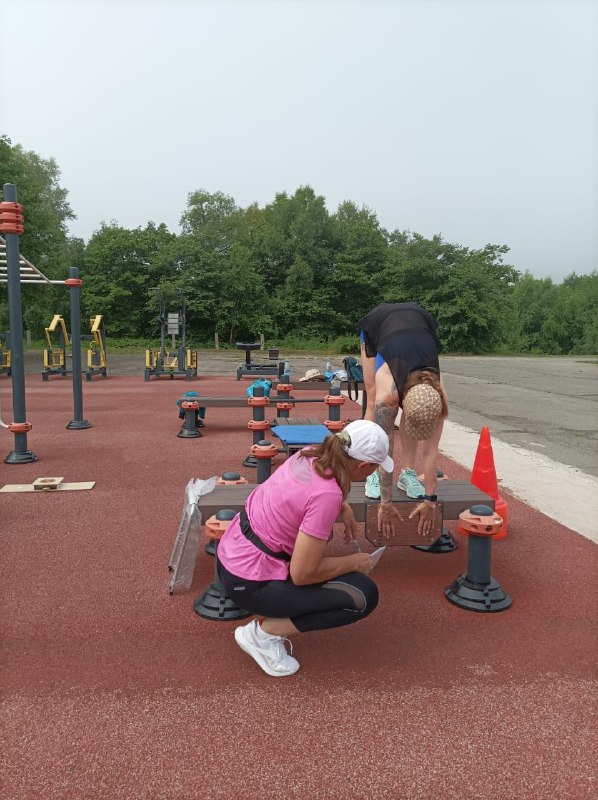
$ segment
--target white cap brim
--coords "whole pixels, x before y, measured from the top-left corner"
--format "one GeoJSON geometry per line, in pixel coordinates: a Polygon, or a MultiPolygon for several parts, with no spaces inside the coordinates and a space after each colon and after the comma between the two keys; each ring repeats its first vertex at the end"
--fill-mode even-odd
{"type": "Polygon", "coordinates": [[[393,459],[389,456],[387,456],[384,461],[379,466],[385,471],[391,473],[394,471],[394,464],[393,459]]]}

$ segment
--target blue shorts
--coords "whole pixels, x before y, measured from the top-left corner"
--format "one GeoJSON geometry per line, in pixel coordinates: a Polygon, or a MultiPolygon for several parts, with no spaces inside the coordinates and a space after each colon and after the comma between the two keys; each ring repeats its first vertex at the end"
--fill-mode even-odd
{"type": "MultiPolygon", "coordinates": [[[[377,372],[380,367],[386,363],[385,359],[378,353],[376,353],[375,360],[375,372],[377,372]]],[[[360,342],[365,345],[365,333],[362,329],[359,334],[360,342]]]]}

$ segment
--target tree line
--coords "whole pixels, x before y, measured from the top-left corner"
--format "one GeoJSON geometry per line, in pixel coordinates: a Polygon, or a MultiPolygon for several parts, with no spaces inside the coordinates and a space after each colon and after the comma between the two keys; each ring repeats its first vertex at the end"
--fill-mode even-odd
{"type": "MultiPolygon", "coordinates": [[[[355,321],[380,302],[416,301],[429,310],[439,321],[441,338],[448,353],[597,354],[598,348],[598,271],[582,276],[572,273],[559,284],[520,272],[506,262],[509,247],[490,243],[479,250],[448,242],[439,235],[428,238],[410,230],[384,230],[373,211],[347,200],[333,213],[327,210],[324,198],[307,185],[290,195],[281,191],[268,205],[240,208],[232,197],[220,192],[191,191],[176,234],[163,224],[150,222],[143,228],[127,229],[114,222],[102,222],[87,242],[68,235],[68,221],[75,218],[55,160],[42,158],[0,135],[0,184],[15,183],[25,216],[25,231],[20,240],[21,252],[50,279],[65,279],[70,266],[78,266],[85,285],[80,298],[83,317],[102,313],[110,339],[155,341],[159,331],[156,287],[160,288],[170,311],[177,311],[180,297],[185,297],[187,337],[194,345],[211,344],[217,332],[221,342],[256,341],[261,333],[270,345],[336,343],[342,352],[357,348],[355,321]]],[[[55,313],[69,317],[68,292],[59,286],[22,286],[24,327],[39,339],[55,313]]],[[[0,284],[0,332],[8,328],[7,287],[0,284]]]]}

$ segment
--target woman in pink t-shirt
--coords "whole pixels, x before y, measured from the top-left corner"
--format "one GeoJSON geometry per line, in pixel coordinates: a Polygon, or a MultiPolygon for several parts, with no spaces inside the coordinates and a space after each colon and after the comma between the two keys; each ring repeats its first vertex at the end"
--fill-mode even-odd
{"type": "Polygon", "coordinates": [[[365,552],[333,557],[324,555],[334,523],[340,515],[347,538],[355,538],[356,519],[346,500],[352,481],[363,481],[379,466],[392,473],[388,436],[380,426],[368,420],[358,420],[347,425],[343,431],[327,437],[322,445],[305,449],[285,461],[266,482],[256,487],[247,500],[245,508],[231,523],[219,543],[217,557],[219,575],[228,595],[244,609],[262,617],[236,629],[235,640],[270,676],[283,676],[295,673],[299,667],[297,660],[288,654],[284,643],[291,634],[343,626],[362,619],[374,610],[378,601],[378,588],[369,576],[373,566],[372,557],[365,552]]]}

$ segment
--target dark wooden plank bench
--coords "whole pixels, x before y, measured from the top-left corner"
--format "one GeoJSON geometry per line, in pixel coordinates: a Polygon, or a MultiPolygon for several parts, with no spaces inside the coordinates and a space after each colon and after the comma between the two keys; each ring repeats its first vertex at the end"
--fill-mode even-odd
{"type": "Polygon", "coordinates": [[[307,418],[290,417],[286,418],[282,417],[276,417],[274,421],[270,424],[273,426],[284,425],[317,425],[322,424],[320,420],[316,418],[312,418],[306,417],[307,418]]]}
{"type": "MultiPolygon", "coordinates": [[[[217,396],[200,395],[193,397],[193,401],[197,401],[200,407],[208,408],[209,407],[239,408],[244,407],[249,408],[247,396],[217,396]]],[[[296,398],[292,396],[287,397],[276,395],[270,395],[269,400],[269,404],[264,408],[274,408],[278,402],[309,403],[323,403],[323,398],[296,398]]],[[[181,400],[187,400],[183,396],[181,400]]]]}
{"type": "MultiPolygon", "coordinates": [[[[296,381],[291,381],[293,388],[293,392],[298,390],[301,391],[324,391],[328,394],[332,385],[332,384],[325,381],[308,381],[304,382],[296,381]]],[[[348,386],[348,381],[341,381],[340,386],[341,390],[347,390],[348,386]]],[[[363,384],[359,382],[358,389],[361,390],[364,388],[363,384]]],[[[334,385],[340,385],[337,380],[334,385]]],[[[353,388],[353,381],[351,385],[353,388]]]]}
{"type": "MultiPolygon", "coordinates": [[[[494,509],[494,499],[490,497],[467,481],[455,480],[440,480],[437,485],[438,500],[443,503],[443,516],[445,520],[456,520],[461,512],[476,504],[482,504],[487,505],[494,509]]],[[[227,508],[237,511],[241,510],[248,496],[255,487],[252,483],[246,485],[218,486],[211,492],[200,499],[199,505],[204,521],[221,509],[227,508]]],[[[349,494],[348,500],[354,511],[357,521],[365,523],[367,516],[367,507],[378,502],[365,498],[365,483],[354,483],[349,494]]],[[[395,486],[393,490],[393,502],[402,503],[414,503],[406,495],[395,486]]]]}
{"type": "MultiPolygon", "coordinates": [[[[191,399],[198,402],[201,407],[248,407],[248,397],[243,395],[229,396],[218,396],[200,395],[192,398],[181,397],[180,400],[184,400],[191,399]]],[[[323,403],[323,397],[317,398],[294,397],[292,392],[288,397],[272,393],[269,397],[269,403],[266,407],[274,407],[277,402],[314,403],[323,403]]],[[[328,394],[330,386],[326,383],[326,394],[328,394]]],[[[298,387],[294,387],[293,391],[298,387]]]]}

